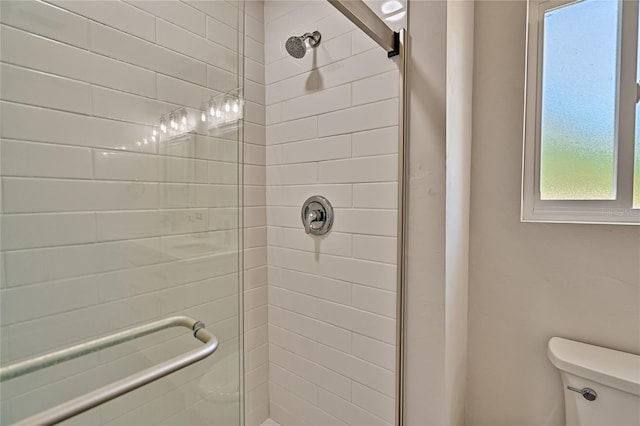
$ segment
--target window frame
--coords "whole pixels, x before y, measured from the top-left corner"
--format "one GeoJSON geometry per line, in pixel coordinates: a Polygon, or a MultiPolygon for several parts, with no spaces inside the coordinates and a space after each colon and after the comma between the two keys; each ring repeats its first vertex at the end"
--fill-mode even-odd
{"type": "Polygon", "coordinates": [[[543,47],[544,27],[544,15],[547,11],[583,1],[584,0],[528,0],[527,15],[527,41],[525,89],[525,105],[523,137],[524,141],[522,178],[521,221],[530,222],[614,224],[640,225],[640,209],[633,209],[633,193],[635,134],[635,118],[637,87],[636,76],[638,37],[638,0],[616,0],[620,3],[619,14],[619,30],[618,64],[614,160],[614,200],[541,200],[540,193],[541,127],[543,47]]]}

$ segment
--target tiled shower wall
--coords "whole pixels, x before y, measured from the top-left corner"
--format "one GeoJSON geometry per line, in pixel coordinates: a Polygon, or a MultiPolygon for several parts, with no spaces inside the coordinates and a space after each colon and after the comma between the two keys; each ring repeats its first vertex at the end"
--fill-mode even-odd
{"type": "Polygon", "coordinates": [[[245,425],[250,426],[259,425],[269,417],[268,382],[267,267],[266,189],[266,173],[265,169],[266,153],[265,141],[264,32],[264,2],[260,0],[246,0],[245,5],[245,94],[247,101],[245,131],[245,184],[244,188],[245,272],[244,280],[245,338],[244,344],[245,362],[245,425]]]}
{"type": "Polygon", "coordinates": [[[267,158],[267,208],[269,271],[269,393],[271,418],[283,425],[314,424],[337,424],[388,425],[394,423],[397,175],[398,65],[326,1],[295,2],[267,1],[265,5],[267,158]],[[302,202],[311,195],[324,195],[335,207],[335,221],[331,233],[322,238],[313,238],[305,234],[300,217],[302,202]],[[289,57],[284,49],[286,38],[319,29],[322,35],[321,45],[299,60],[289,57]]]}
{"type": "MultiPolygon", "coordinates": [[[[1,287],[2,311],[1,347],[3,364],[139,323],[180,313],[202,320],[221,340],[221,347],[210,359],[71,420],[72,424],[228,424],[238,422],[238,332],[237,179],[239,149],[234,131],[214,137],[194,134],[161,144],[151,137],[161,115],[182,105],[194,113],[208,97],[237,87],[240,3],[220,1],[3,1],[1,6],[2,184],[1,287]]],[[[264,106],[262,26],[246,42],[246,170],[246,283],[247,371],[257,377],[266,367],[266,241],[264,198],[264,106]]],[[[14,379],[2,387],[1,423],[8,423],[185,351],[198,344],[183,333],[164,332],[161,336],[149,337],[54,367],[27,379],[14,379]]],[[[248,21],[262,21],[262,4],[247,2],[248,21]]],[[[264,380],[247,378],[247,392],[257,395],[264,380]]]]}

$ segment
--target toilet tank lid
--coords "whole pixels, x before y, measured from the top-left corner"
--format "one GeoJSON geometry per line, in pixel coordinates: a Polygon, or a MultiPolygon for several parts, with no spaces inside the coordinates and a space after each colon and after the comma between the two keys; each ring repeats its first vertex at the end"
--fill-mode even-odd
{"type": "Polygon", "coordinates": [[[633,354],[610,349],[553,336],[549,341],[547,354],[554,366],[561,370],[610,387],[618,389],[640,396],[640,356],[633,354]]]}

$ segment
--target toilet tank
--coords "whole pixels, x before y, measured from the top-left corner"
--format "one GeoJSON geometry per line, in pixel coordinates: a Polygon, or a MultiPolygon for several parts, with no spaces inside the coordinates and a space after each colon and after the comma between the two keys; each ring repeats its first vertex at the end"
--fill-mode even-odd
{"type": "Polygon", "coordinates": [[[566,426],[640,426],[640,356],[556,337],[552,337],[548,344],[548,356],[554,366],[560,369],[564,390],[566,426]],[[587,388],[594,391],[595,395],[585,390],[586,397],[581,393],[568,389],[568,387],[583,391],[587,388]]]}

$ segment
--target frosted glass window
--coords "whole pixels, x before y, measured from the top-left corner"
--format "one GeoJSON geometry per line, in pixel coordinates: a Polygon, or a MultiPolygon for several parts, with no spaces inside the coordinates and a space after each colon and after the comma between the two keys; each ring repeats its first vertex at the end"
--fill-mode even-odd
{"type": "Polygon", "coordinates": [[[545,12],[544,23],[540,136],[540,199],[545,200],[615,200],[615,142],[617,83],[619,1],[584,0],[545,12]]]}

